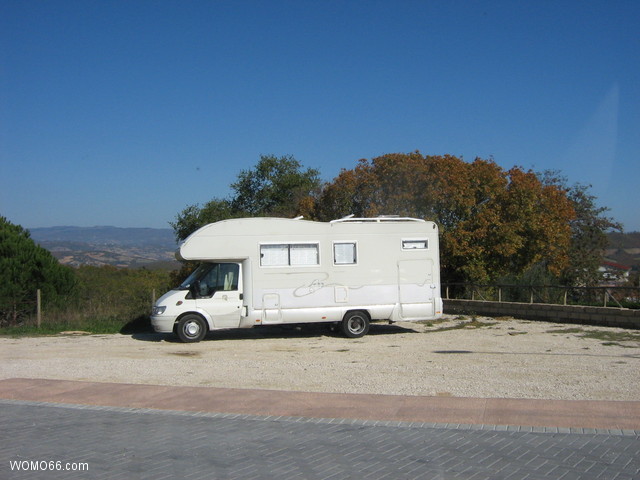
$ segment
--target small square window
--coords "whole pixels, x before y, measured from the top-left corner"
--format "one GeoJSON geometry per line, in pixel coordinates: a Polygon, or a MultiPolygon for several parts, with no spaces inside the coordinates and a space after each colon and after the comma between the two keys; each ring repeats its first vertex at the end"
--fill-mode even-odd
{"type": "Polygon", "coordinates": [[[335,242],[334,245],[334,264],[339,265],[351,265],[357,263],[357,248],[355,242],[335,242]]]}

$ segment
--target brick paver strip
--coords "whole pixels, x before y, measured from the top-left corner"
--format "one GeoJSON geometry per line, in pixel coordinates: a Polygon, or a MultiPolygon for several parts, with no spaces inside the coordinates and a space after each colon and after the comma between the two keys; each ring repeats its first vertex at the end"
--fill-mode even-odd
{"type": "Polygon", "coordinates": [[[157,480],[167,479],[284,480],[400,479],[529,480],[636,480],[640,477],[639,436],[623,435],[521,432],[508,430],[463,430],[403,425],[374,425],[369,421],[297,421],[293,418],[263,418],[239,415],[44,403],[16,400],[0,400],[0,478],[10,480],[31,478],[54,479],[124,479],[157,480]],[[15,471],[11,463],[32,461],[86,462],[89,471],[15,471]]]}
{"type": "Polygon", "coordinates": [[[554,427],[568,432],[595,429],[630,431],[640,431],[640,401],[577,401],[440,397],[320,393],[202,387],[183,387],[35,379],[0,379],[0,398],[7,399],[61,403],[143,408],[197,412],[234,413],[248,415],[361,420],[473,425],[496,425],[506,430],[510,427],[554,427]]]}

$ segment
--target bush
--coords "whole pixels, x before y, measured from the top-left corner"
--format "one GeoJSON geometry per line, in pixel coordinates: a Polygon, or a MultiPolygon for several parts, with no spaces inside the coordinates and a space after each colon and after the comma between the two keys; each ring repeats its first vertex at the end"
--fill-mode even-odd
{"type": "Polygon", "coordinates": [[[77,285],[76,279],[71,268],[60,265],[50,252],[36,244],[30,237],[29,232],[21,227],[8,222],[5,217],[0,217],[0,327],[20,324],[27,317],[34,314],[36,309],[36,291],[41,289],[43,306],[47,308],[56,308],[61,306],[68,297],[73,294],[77,285]]]}
{"type": "MultiPolygon", "coordinates": [[[[170,271],[152,271],[144,269],[124,269],[107,266],[103,267],[83,266],[72,271],[76,285],[74,292],[66,297],[64,301],[44,308],[42,324],[40,330],[35,327],[35,317],[33,313],[22,318],[11,327],[0,329],[0,333],[9,334],[50,334],[65,331],[87,331],[93,333],[131,333],[150,328],[149,319],[154,293],[158,297],[170,288],[170,271]]],[[[35,290],[32,294],[35,299],[35,290]]]]}

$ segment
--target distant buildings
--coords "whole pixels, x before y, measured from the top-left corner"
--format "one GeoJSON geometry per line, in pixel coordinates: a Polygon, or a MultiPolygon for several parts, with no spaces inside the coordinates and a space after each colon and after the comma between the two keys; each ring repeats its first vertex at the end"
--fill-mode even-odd
{"type": "Polygon", "coordinates": [[[632,267],[608,260],[604,259],[602,262],[599,269],[603,276],[605,286],[616,286],[627,283],[629,279],[632,267]]]}

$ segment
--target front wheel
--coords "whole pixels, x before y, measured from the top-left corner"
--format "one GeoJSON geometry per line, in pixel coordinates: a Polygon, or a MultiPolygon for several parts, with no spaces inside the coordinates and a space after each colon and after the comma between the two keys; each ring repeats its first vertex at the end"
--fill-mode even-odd
{"type": "Polygon", "coordinates": [[[368,315],[362,311],[353,311],[351,312],[347,312],[344,317],[341,324],[342,330],[345,335],[350,338],[358,338],[368,334],[370,322],[368,315]]]}
{"type": "Polygon", "coordinates": [[[202,317],[192,314],[184,316],[178,323],[176,330],[177,336],[182,342],[189,343],[199,342],[204,338],[208,330],[206,321],[202,317]]]}

